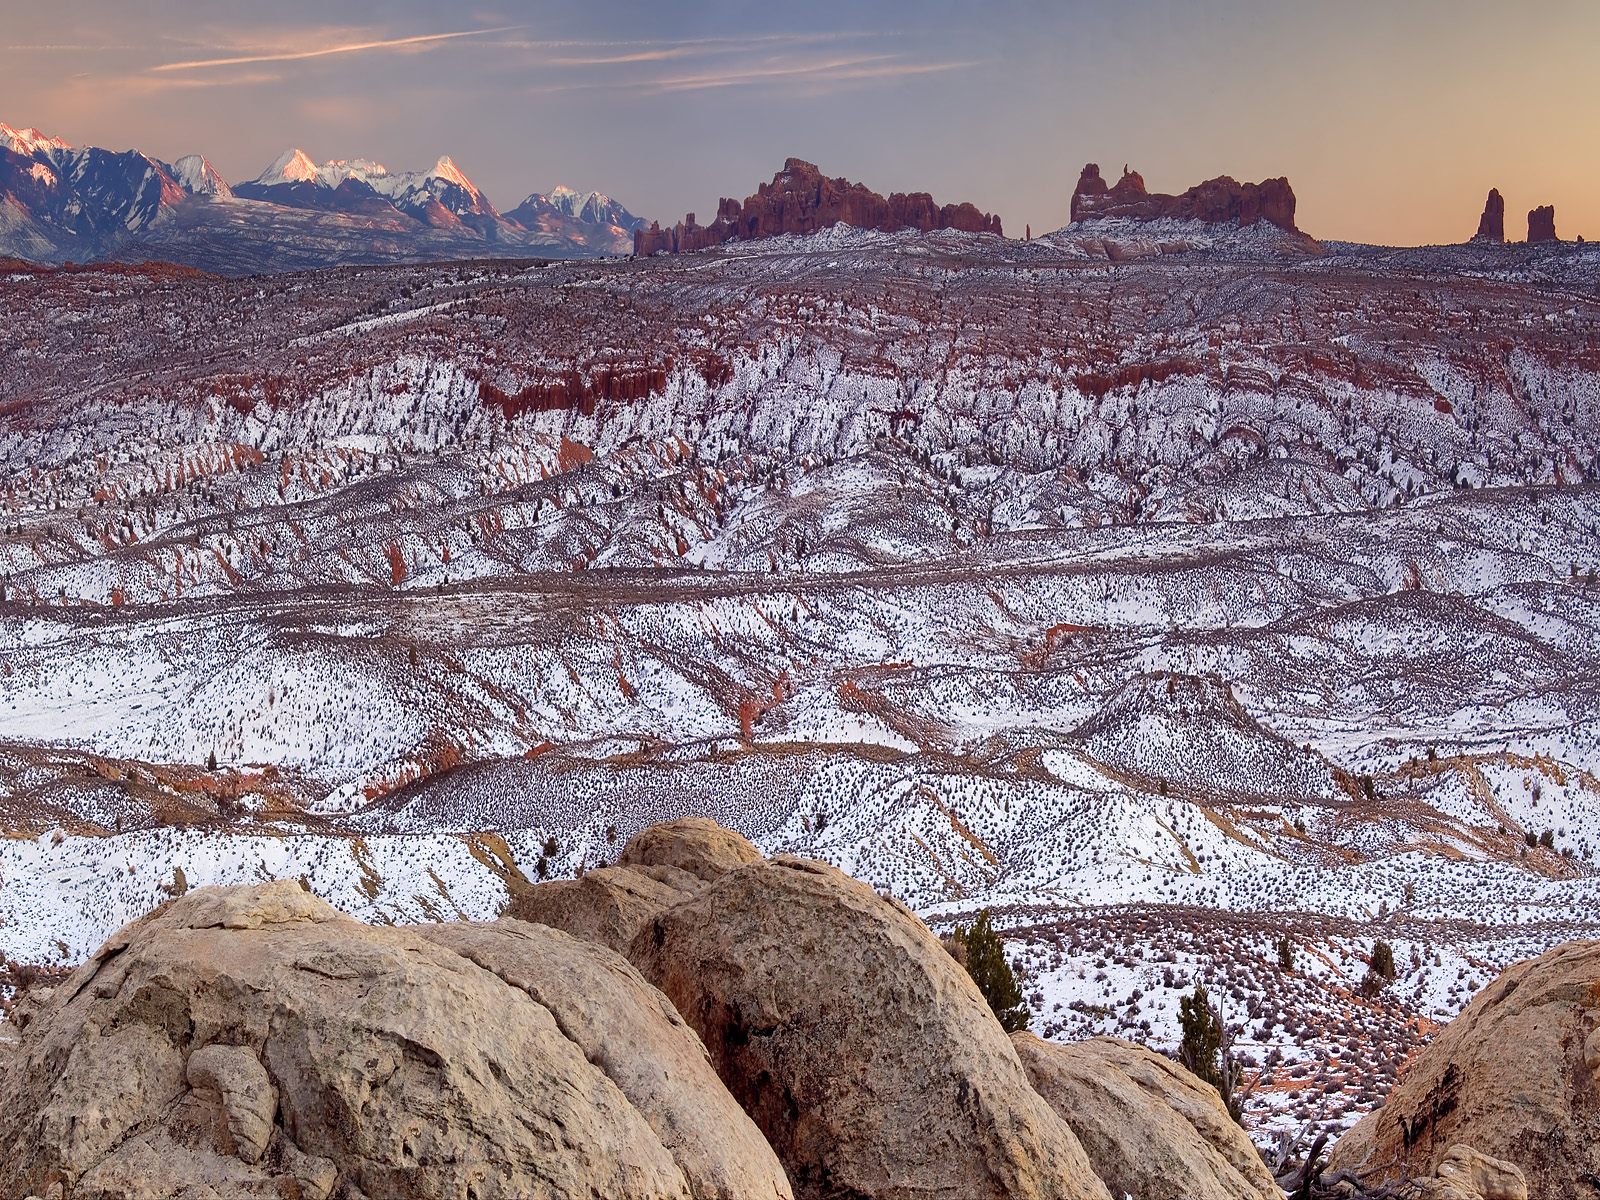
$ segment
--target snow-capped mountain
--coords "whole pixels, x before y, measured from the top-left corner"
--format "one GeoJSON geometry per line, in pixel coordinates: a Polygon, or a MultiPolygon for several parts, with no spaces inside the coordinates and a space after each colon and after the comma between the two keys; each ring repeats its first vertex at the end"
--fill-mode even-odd
{"type": "Polygon", "coordinates": [[[334,159],[319,164],[301,148],[289,149],[256,177],[231,188],[205,156],[187,155],[170,164],[135,151],[76,148],[60,138],[0,123],[0,256],[46,263],[111,259],[167,261],[232,274],[354,263],[472,258],[493,255],[566,258],[628,253],[638,219],[602,193],[560,188],[549,196],[530,196],[515,214],[502,215],[452,158],[443,155],[426,171],[393,171],[369,158],[334,159]]]}
{"type": "Polygon", "coordinates": [[[193,194],[227,188],[202,157],[186,156],[182,169],[132,150],[119,153],[96,147],[76,148],[58,137],[0,124],[0,254],[46,260],[98,258],[131,236],[150,228],[166,212],[193,194]]]}
{"type": "Polygon", "coordinates": [[[232,196],[232,190],[214,166],[204,156],[193,154],[180,157],[172,165],[174,177],[190,194],[201,195],[232,196]]]}
{"type": "Polygon", "coordinates": [[[643,219],[633,214],[606,194],[597,191],[583,192],[558,184],[550,193],[533,193],[507,215],[525,224],[538,220],[545,212],[553,212],[586,224],[619,228],[630,233],[645,224],[643,219]]]}
{"type": "Polygon", "coordinates": [[[473,221],[480,232],[498,222],[499,215],[482,192],[448,156],[441,156],[432,168],[423,172],[390,172],[384,165],[367,159],[331,160],[318,166],[304,151],[293,147],[273,162],[259,177],[234,189],[236,195],[296,207],[333,208],[345,211],[361,211],[364,202],[385,202],[399,212],[434,227],[459,226],[463,220],[473,221]]]}

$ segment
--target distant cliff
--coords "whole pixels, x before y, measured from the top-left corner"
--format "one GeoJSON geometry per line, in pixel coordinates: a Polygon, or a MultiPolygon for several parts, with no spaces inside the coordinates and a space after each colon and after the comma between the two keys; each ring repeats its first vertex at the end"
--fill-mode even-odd
{"type": "Polygon", "coordinates": [[[687,252],[727,242],[790,234],[809,234],[841,222],[858,228],[892,232],[909,229],[925,231],[944,229],[1002,234],[1000,217],[982,212],[970,203],[938,205],[928,193],[893,193],[886,198],[861,184],[824,176],[816,165],[790,157],[781,172],[742,202],[727,197],[720,201],[716,218],[709,226],[699,226],[693,213],[672,228],[662,229],[658,223],[634,232],[634,252],[638,255],[687,252]]]}
{"type": "Polygon", "coordinates": [[[1141,174],[1126,168],[1116,185],[1108,186],[1095,163],[1085,165],[1071,200],[1070,216],[1073,222],[1113,217],[1147,220],[1163,219],[1196,220],[1215,224],[1232,223],[1242,227],[1265,221],[1295,233],[1295,194],[1286,178],[1267,179],[1259,183],[1240,183],[1227,175],[1207,180],[1178,195],[1148,192],[1141,174]]]}

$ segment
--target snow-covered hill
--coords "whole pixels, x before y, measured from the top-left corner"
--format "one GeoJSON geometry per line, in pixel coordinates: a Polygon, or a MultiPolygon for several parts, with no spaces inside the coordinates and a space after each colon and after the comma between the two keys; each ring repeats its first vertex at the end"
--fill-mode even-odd
{"type": "Polygon", "coordinates": [[[1225,234],[1136,254],[1052,239],[833,231],[675,258],[543,266],[487,262],[226,280],[159,267],[5,271],[0,320],[25,335],[0,343],[0,896],[8,956],[72,962],[171,883],[291,876],[373,919],[495,912],[514,876],[566,875],[613,858],[631,830],[681,811],[715,814],[763,845],[827,857],[945,923],[992,906],[1027,962],[1038,1028],[1174,1037],[1176,995],[1206,974],[1260,1050],[1259,1121],[1340,1121],[1374,1101],[1406,1052],[1504,961],[1600,927],[1594,871],[1600,851],[1600,259],[1576,247],[1311,254],[1225,234]],[[1392,941],[1403,978],[1375,998],[1356,989],[1375,938],[1392,941]],[[1361,1027],[1385,1032],[1323,1081],[1295,1074],[1361,1027]],[[1283,935],[1301,957],[1293,974],[1276,966],[1283,935]]]}

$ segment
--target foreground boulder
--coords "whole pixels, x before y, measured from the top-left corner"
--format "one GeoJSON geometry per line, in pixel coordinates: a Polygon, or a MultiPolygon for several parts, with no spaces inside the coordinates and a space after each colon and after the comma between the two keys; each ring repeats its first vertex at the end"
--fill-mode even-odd
{"type": "Polygon", "coordinates": [[[1095,1171],[1114,1196],[1132,1195],[1144,1200],[1281,1200],[1282,1194],[1244,1131],[1231,1119],[1216,1090],[1169,1059],[1130,1042],[1104,1037],[1066,1045],[1047,1042],[1028,1032],[1010,1035],[1031,1083],[1078,1136],[1095,1171]]]}
{"type": "Polygon", "coordinates": [[[701,1042],[666,998],[620,956],[601,952],[559,931],[512,920],[486,924],[457,923],[421,926],[418,933],[459,953],[551,1011],[566,1036],[615,1083],[674,1156],[695,1197],[719,1200],[764,1200],[792,1196],[784,1170],[759,1131],[717,1079],[701,1042]]]}
{"type": "Polygon", "coordinates": [[[638,930],[659,911],[691,896],[703,883],[698,877],[669,868],[604,867],[588,871],[580,879],[551,881],[516,891],[504,911],[510,917],[554,928],[625,954],[638,930]]]}
{"type": "Polygon", "coordinates": [[[1402,1078],[1381,1108],[1365,1117],[1336,1144],[1327,1175],[1348,1171],[1369,1186],[1437,1175],[1458,1145],[1516,1166],[1525,1178],[1528,1195],[1545,1200],[1593,1200],[1600,1171],[1600,941],[1574,941],[1509,968],[1483,991],[1441,1033],[1402,1078]]]}
{"type": "Polygon", "coordinates": [[[637,935],[630,956],[699,1032],[723,1081],[765,1134],[788,1170],[797,1197],[836,1200],[1109,1200],[1075,1136],[1030,1085],[1015,1052],[973,982],[914,915],[829,866],[800,858],[781,857],[726,872],[693,898],[658,914],[637,935]]]}
{"type": "Polygon", "coordinates": [[[1469,1147],[1458,1145],[1447,1152],[1431,1177],[1411,1182],[1409,1195],[1415,1200],[1530,1200],[1525,1177],[1515,1165],[1490,1157],[1469,1147]]]}
{"type": "Polygon", "coordinates": [[[710,882],[738,867],[761,862],[762,856],[755,846],[739,834],[703,817],[686,817],[651,826],[630,839],[619,858],[619,865],[644,868],[665,867],[685,871],[704,882],[710,882]]]}
{"type": "Polygon", "coordinates": [[[119,931],[30,1020],[0,1087],[0,1196],[56,1195],[68,1200],[123,1196],[361,1198],[670,1198],[787,1196],[775,1164],[719,1085],[692,1036],[633,971],[613,955],[551,931],[510,923],[503,929],[465,926],[444,931],[369,927],[343,916],[293,883],[194,891],[119,931]],[[607,1047],[625,1029],[633,1064],[620,1063],[607,1047]],[[721,1127],[721,1137],[701,1138],[706,1126],[721,1127]]]}
{"type": "Polygon", "coordinates": [[[695,894],[706,884],[734,868],[761,861],[761,853],[744,837],[706,818],[690,817],[664,822],[641,831],[625,845],[617,866],[593,869],[577,879],[553,881],[518,890],[512,895],[505,914],[518,919],[548,925],[625,954],[638,930],[658,912],[695,894]]]}

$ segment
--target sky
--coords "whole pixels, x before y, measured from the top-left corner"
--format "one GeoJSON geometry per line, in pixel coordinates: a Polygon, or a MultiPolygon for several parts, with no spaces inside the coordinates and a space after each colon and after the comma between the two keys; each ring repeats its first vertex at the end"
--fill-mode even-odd
{"type": "Polygon", "coordinates": [[[396,0],[0,0],[0,120],[86,145],[139,149],[163,160],[203,152],[232,183],[254,177],[291,145],[318,159],[371,157],[395,170],[425,168],[446,153],[504,210],[558,183],[605,191],[636,213],[668,223],[691,211],[708,218],[720,196],[745,197],[795,155],[882,192],[921,190],[1001,214],[1009,234],[1060,228],[1081,166],[1093,160],[1111,180],[1130,163],[1153,190],[1178,191],[1219,173],[1245,180],[1287,175],[1299,199],[1298,224],[1315,236],[1398,244],[1461,241],[1472,234],[1489,187],[1505,195],[1508,235],[1523,237],[1527,209],[1554,203],[1561,236],[1600,236],[1600,0],[1338,0],[984,0],[647,3],[428,2],[396,0]]]}

